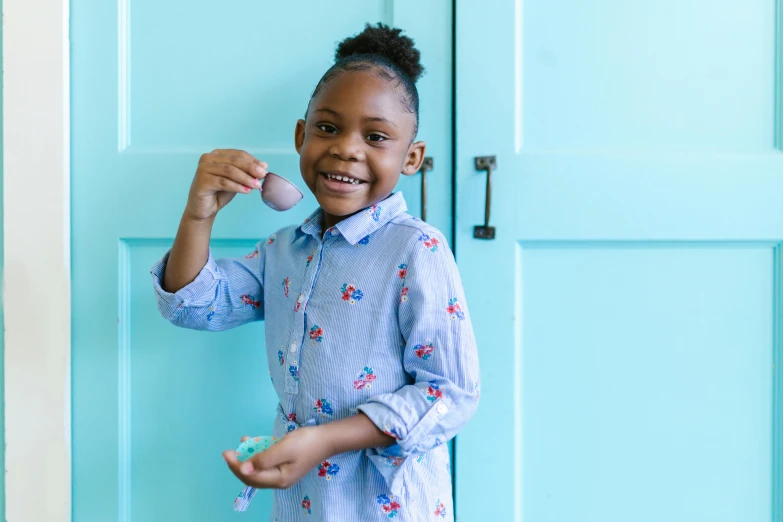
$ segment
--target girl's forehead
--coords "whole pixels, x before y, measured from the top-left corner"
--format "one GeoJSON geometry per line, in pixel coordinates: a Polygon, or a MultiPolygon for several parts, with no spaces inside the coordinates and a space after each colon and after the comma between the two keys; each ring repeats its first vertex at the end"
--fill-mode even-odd
{"type": "Polygon", "coordinates": [[[310,112],[326,109],[343,118],[363,117],[381,117],[394,121],[406,119],[413,119],[413,115],[404,107],[404,98],[405,94],[398,81],[394,79],[390,80],[380,77],[374,67],[373,69],[361,71],[341,71],[330,80],[323,85],[320,91],[311,101],[310,112]]]}

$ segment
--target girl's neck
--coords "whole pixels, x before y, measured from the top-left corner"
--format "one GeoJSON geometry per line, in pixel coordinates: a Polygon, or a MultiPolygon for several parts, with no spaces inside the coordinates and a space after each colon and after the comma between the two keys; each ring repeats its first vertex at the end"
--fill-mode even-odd
{"type": "Polygon", "coordinates": [[[334,216],[325,212],[323,213],[322,228],[322,232],[324,233],[331,228],[335,226],[343,220],[351,216],[334,216]]]}

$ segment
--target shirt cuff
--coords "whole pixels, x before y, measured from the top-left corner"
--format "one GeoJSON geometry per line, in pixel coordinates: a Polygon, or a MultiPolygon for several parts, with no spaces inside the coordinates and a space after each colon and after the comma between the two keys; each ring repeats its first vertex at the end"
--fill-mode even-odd
{"type": "Polygon", "coordinates": [[[181,308],[192,306],[204,306],[209,304],[215,299],[215,288],[222,277],[220,270],[214,260],[210,249],[207,262],[193,281],[175,293],[169,293],[163,289],[162,283],[171,251],[170,249],[152,268],[150,272],[157,298],[158,306],[161,313],[166,319],[171,320],[175,318],[181,308]]]}
{"type": "Polygon", "coordinates": [[[358,407],[358,410],[367,415],[374,424],[387,435],[395,438],[400,449],[400,455],[406,457],[413,454],[425,452],[446,442],[443,430],[438,427],[441,420],[450,410],[449,400],[445,397],[433,403],[420,415],[405,398],[397,394],[386,394],[370,398],[368,402],[358,407]]]}

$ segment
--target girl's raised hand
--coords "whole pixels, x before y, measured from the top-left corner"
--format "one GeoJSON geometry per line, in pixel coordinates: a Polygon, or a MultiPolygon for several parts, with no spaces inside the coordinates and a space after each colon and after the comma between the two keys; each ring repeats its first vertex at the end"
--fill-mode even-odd
{"type": "Polygon", "coordinates": [[[185,213],[191,220],[202,221],[213,219],[220,210],[233,199],[237,193],[249,193],[254,189],[260,188],[262,179],[266,176],[268,167],[266,163],[258,160],[245,151],[232,149],[217,149],[201,156],[190,190],[185,213]]]}

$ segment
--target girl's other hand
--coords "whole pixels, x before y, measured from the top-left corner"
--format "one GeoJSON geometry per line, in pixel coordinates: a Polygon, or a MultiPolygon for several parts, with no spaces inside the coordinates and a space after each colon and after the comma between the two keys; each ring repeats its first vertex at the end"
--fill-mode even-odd
{"type": "MultiPolygon", "coordinates": [[[[243,462],[237,460],[235,450],[224,451],[223,456],[229,467],[236,477],[246,485],[260,489],[264,488],[287,489],[299,482],[304,476],[330,457],[333,450],[328,441],[319,431],[319,427],[303,427],[287,433],[283,438],[268,449],[243,462]]],[[[248,440],[244,436],[241,441],[248,440]]]]}

